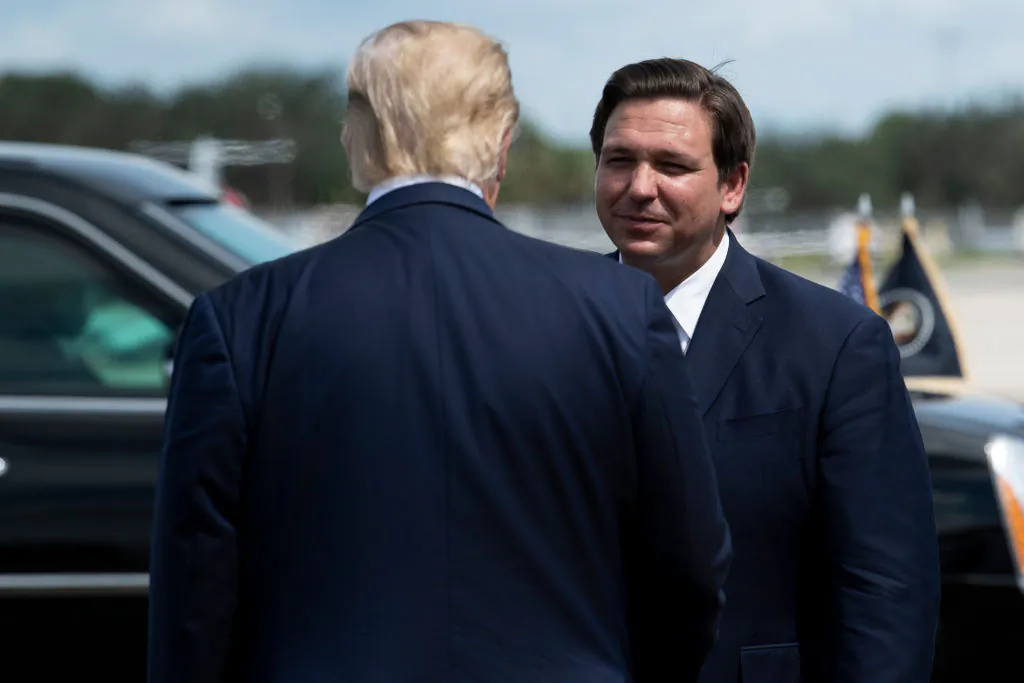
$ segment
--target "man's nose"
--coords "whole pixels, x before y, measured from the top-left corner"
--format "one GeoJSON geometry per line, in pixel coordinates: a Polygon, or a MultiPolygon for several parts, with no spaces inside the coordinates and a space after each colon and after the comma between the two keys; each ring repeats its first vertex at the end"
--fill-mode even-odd
{"type": "Polygon", "coordinates": [[[630,186],[630,193],[633,199],[638,201],[655,199],[657,195],[657,178],[654,170],[649,164],[643,163],[639,163],[634,170],[630,186]]]}

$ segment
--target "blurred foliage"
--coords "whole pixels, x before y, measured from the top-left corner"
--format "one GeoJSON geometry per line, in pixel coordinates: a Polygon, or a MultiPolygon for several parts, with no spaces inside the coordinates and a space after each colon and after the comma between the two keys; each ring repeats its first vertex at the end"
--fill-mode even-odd
{"type": "MultiPolygon", "coordinates": [[[[234,139],[259,140],[286,137],[296,140],[299,154],[292,164],[226,168],[226,181],[260,204],[287,205],[361,201],[361,196],[351,188],[339,136],[345,101],[343,78],[335,71],[301,71],[285,68],[246,70],[163,95],[139,85],[105,89],[74,73],[0,75],[0,139],[58,143],[127,150],[134,141],[184,141],[205,135],[234,139]]],[[[867,135],[856,139],[828,136],[798,137],[763,134],[757,152],[751,186],[758,188],[785,187],[794,209],[851,205],[861,192],[869,192],[878,204],[895,204],[901,191],[913,192],[921,204],[946,207],[973,200],[992,207],[1024,205],[1024,102],[1010,101],[997,106],[974,106],[950,112],[896,112],[882,118],[867,135]]],[[[593,191],[594,160],[588,148],[561,145],[524,120],[512,146],[502,202],[547,205],[588,201],[593,191]]]]}
{"type": "Polygon", "coordinates": [[[558,145],[547,137],[534,125],[528,121],[523,121],[520,125],[510,150],[506,177],[502,184],[501,199],[505,203],[560,204],[569,204],[585,200],[593,194],[595,160],[589,148],[576,148],[558,145]]]}
{"type": "Polygon", "coordinates": [[[867,135],[858,139],[831,137],[800,138],[771,136],[759,143],[752,176],[752,187],[783,187],[789,192],[793,207],[853,206],[859,193],[869,192],[877,204],[896,205],[901,192],[913,192],[919,205],[951,207],[974,201],[989,207],[1015,207],[1024,204],[1024,101],[1012,100],[997,104],[971,106],[951,111],[893,112],[881,118],[867,135]]]}
{"type": "Polygon", "coordinates": [[[26,75],[14,74],[0,78],[0,139],[58,143],[126,150],[136,141],[170,142],[191,140],[200,136],[257,141],[289,137],[297,142],[297,158],[293,163],[225,168],[225,180],[259,204],[315,203],[333,201],[356,201],[357,195],[350,185],[339,134],[345,104],[343,83],[337,73],[327,71],[310,73],[285,69],[245,70],[222,80],[186,87],[162,97],[140,86],[104,90],[75,74],[26,75]]]}

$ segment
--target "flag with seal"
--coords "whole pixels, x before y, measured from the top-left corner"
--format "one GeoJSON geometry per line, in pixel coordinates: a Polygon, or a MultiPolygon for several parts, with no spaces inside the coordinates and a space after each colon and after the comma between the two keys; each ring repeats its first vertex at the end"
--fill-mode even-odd
{"type": "Polygon", "coordinates": [[[901,229],[901,254],[878,289],[879,312],[888,320],[901,355],[903,375],[909,377],[948,378],[966,380],[967,374],[952,313],[941,275],[920,236],[919,227],[914,215],[912,198],[906,195],[903,199],[901,229]]]}
{"type": "Polygon", "coordinates": [[[891,267],[880,287],[876,288],[870,273],[870,227],[863,209],[858,227],[857,253],[839,281],[839,290],[875,311],[887,320],[900,353],[902,374],[915,387],[945,392],[964,389],[968,376],[952,312],[941,275],[921,237],[915,215],[913,198],[906,193],[901,200],[901,248],[899,257],[891,267]]]}

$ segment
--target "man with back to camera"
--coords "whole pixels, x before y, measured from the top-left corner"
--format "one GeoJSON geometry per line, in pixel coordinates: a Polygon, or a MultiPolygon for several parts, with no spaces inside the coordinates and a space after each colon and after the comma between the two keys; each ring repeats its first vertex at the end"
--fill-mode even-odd
{"type": "Polygon", "coordinates": [[[627,65],[609,77],[594,115],[591,138],[596,159],[596,207],[601,223],[618,250],[609,256],[654,275],[672,312],[681,348],[686,354],[716,469],[735,552],[719,638],[702,671],[702,683],[782,683],[786,682],[921,683],[929,681],[938,615],[940,577],[929,471],[913,409],[901,375],[899,353],[885,319],[839,294],[756,258],[743,249],[728,226],[740,212],[755,146],[754,124],[740,94],[720,75],[687,60],[658,59],[627,65]]]}
{"type": "Polygon", "coordinates": [[[418,21],[391,25],[365,40],[351,62],[344,141],[356,188],[369,191],[368,204],[346,235],[249,272],[195,300],[180,337],[167,413],[154,525],[149,676],[151,682],[278,681],[383,681],[598,683],[655,680],[694,681],[713,641],[731,549],[714,474],[669,312],[652,278],[603,258],[517,235],[496,222],[493,212],[518,111],[506,54],[499,44],[468,26],[418,21]],[[658,676],[636,675],[649,661],[663,664],[658,676]]]}

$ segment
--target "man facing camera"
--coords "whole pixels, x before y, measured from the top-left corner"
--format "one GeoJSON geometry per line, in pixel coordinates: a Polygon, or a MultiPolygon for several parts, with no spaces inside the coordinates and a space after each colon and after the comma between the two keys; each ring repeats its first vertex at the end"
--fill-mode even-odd
{"type": "Polygon", "coordinates": [[[658,59],[625,66],[610,76],[594,115],[591,139],[596,159],[596,210],[621,262],[648,272],[659,282],[694,380],[698,405],[712,451],[735,552],[719,639],[702,672],[703,683],[839,683],[923,683],[929,680],[939,602],[938,552],[927,461],[912,406],[900,372],[900,356],[886,321],[848,298],[756,258],[743,249],[728,226],[741,211],[755,146],[755,127],[740,94],[721,76],[686,60],[658,59]]]}
{"type": "Polygon", "coordinates": [[[623,683],[632,680],[694,681],[714,638],[731,548],[715,479],[672,318],[653,279],[601,257],[528,238],[504,228],[493,215],[518,110],[505,51],[494,40],[467,26],[418,21],[392,25],[365,40],[351,62],[344,141],[356,188],[369,192],[368,205],[347,233],[327,243],[252,270],[195,300],[180,337],[167,413],[153,536],[149,680],[156,682],[262,681],[623,683]],[[654,655],[667,666],[645,680],[631,675],[638,653],[654,655]]]}

